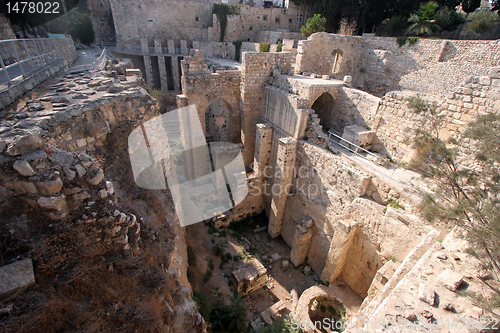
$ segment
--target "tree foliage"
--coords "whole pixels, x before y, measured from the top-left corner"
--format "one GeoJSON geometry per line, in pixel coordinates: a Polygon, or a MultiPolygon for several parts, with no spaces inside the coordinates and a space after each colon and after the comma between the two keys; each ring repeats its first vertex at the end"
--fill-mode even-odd
{"type": "Polygon", "coordinates": [[[212,305],[212,309],[210,314],[211,332],[244,332],[247,322],[246,312],[247,308],[244,303],[245,299],[241,294],[235,293],[231,299],[231,305],[226,305],[221,299],[217,299],[215,303],[212,305]]]}
{"type": "Polygon", "coordinates": [[[461,2],[463,11],[467,13],[471,13],[475,11],[476,9],[480,7],[481,4],[481,0],[462,0],[461,2]]]}
{"type": "Polygon", "coordinates": [[[496,12],[500,17],[500,0],[492,0],[491,4],[492,6],[491,12],[496,12]]]}
{"type": "MultiPolygon", "coordinates": [[[[481,253],[485,269],[489,270],[495,280],[499,281],[500,267],[500,205],[500,130],[500,115],[491,113],[479,116],[471,122],[460,139],[452,138],[445,140],[439,136],[445,124],[443,116],[439,114],[436,105],[427,103],[418,98],[409,100],[409,107],[422,116],[420,123],[415,125],[413,147],[419,154],[419,158],[411,165],[425,177],[431,178],[435,186],[432,193],[422,193],[424,199],[420,207],[422,215],[429,221],[443,221],[463,228],[467,233],[470,242],[475,248],[476,253],[481,253]]],[[[486,281],[483,281],[499,295],[500,291],[486,281]]]]}
{"type": "Polygon", "coordinates": [[[95,38],[95,34],[88,13],[87,6],[79,5],[64,15],[57,18],[45,24],[51,33],[70,34],[74,39],[79,41],[84,44],[89,45],[93,43],[95,38]]]}
{"type": "Polygon", "coordinates": [[[441,7],[437,12],[434,18],[437,25],[441,27],[444,30],[448,31],[452,31],[456,29],[459,25],[465,23],[465,19],[464,18],[463,13],[459,13],[453,8],[451,9],[447,7],[441,7]]]}
{"type": "Polygon", "coordinates": [[[438,4],[430,0],[429,2],[421,4],[416,16],[411,17],[408,21],[414,23],[407,28],[407,33],[414,33],[418,36],[422,36],[433,32],[437,32],[441,30],[440,26],[436,24],[435,16],[438,8],[438,4]]]}
{"type": "Polygon", "coordinates": [[[495,26],[499,23],[499,18],[496,14],[492,12],[482,11],[478,11],[473,13],[468,17],[472,20],[468,24],[466,28],[469,31],[476,33],[485,33],[493,30],[495,26]]]}
{"type": "Polygon", "coordinates": [[[301,32],[303,36],[307,38],[308,37],[314,33],[319,32],[325,31],[326,18],[323,17],[319,14],[314,14],[314,16],[310,18],[307,19],[306,24],[306,25],[301,27],[301,32]]]}

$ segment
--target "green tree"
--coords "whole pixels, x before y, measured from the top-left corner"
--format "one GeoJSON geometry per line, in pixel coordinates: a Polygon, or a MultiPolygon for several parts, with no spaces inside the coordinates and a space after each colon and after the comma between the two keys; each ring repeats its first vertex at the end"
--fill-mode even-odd
{"type": "Polygon", "coordinates": [[[441,27],[438,26],[434,17],[439,6],[434,1],[429,1],[429,2],[421,4],[416,16],[411,17],[408,21],[414,23],[407,28],[407,33],[414,33],[418,36],[422,36],[433,32],[437,32],[441,30],[441,27]]]}
{"type": "Polygon", "coordinates": [[[470,16],[471,20],[466,27],[466,30],[476,33],[485,33],[493,30],[495,26],[499,23],[499,18],[496,14],[492,12],[482,11],[476,11],[470,16]]]}
{"type": "Polygon", "coordinates": [[[262,328],[258,333],[300,333],[303,331],[300,327],[300,321],[291,317],[292,316],[288,316],[282,320],[276,321],[272,324],[262,328]]]}
{"type": "MultiPolygon", "coordinates": [[[[476,120],[472,121],[460,139],[451,138],[444,141],[439,135],[443,125],[443,119],[437,111],[436,105],[426,103],[419,99],[409,100],[409,107],[421,116],[422,121],[415,126],[413,146],[422,156],[413,165],[423,176],[432,180],[435,186],[433,193],[422,192],[423,200],[420,206],[423,217],[430,221],[443,221],[460,227],[466,231],[471,245],[484,263],[484,269],[488,270],[492,277],[498,282],[500,273],[500,208],[500,143],[500,115],[492,113],[478,116],[476,120]]],[[[494,298],[498,304],[500,297],[500,291],[486,280],[482,280],[497,294],[494,298]]],[[[489,307],[483,303],[483,309],[489,307]]]]}
{"type": "Polygon", "coordinates": [[[494,12],[496,12],[500,17],[500,0],[493,0],[491,3],[492,7],[491,11],[494,12]]]}
{"type": "Polygon", "coordinates": [[[314,14],[314,16],[310,18],[307,19],[306,25],[301,27],[301,32],[303,36],[307,38],[308,37],[314,33],[319,32],[325,31],[326,18],[320,16],[322,15],[319,14],[314,14]]]}
{"type": "Polygon", "coordinates": [[[247,324],[247,318],[246,314],[247,308],[244,302],[247,299],[238,293],[235,293],[231,299],[231,305],[226,305],[221,299],[217,299],[212,306],[210,317],[211,328],[212,332],[233,332],[235,333],[244,332],[247,324]]]}
{"type": "Polygon", "coordinates": [[[466,19],[467,19],[469,14],[473,12],[478,8],[480,7],[481,1],[482,0],[462,0],[461,5],[462,3],[462,9],[466,14],[466,19]]]}

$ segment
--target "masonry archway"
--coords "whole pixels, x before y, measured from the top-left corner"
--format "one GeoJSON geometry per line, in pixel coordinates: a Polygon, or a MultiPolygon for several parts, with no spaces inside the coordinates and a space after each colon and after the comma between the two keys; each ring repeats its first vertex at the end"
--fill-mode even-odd
{"type": "Polygon", "coordinates": [[[219,98],[213,101],[212,101],[205,111],[205,134],[207,142],[232,142],[232,131],[232,112],[231,108],[227,102],[219,98]]]}
{"type": "Polygon", "coordinates": [[[320,124],[324,129],[328,130],[334,127],[333,115],[334,111],[333,109],[334,105],[334,100],[332,96],[327,92],[325,92],[316,99],[311,108],[314,109],[320,120],[320,124]]]}

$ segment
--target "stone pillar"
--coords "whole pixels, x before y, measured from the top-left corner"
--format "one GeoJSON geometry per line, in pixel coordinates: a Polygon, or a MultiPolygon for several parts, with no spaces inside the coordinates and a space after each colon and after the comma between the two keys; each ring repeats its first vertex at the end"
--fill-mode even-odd
{"type": "Polygon", "coordinates": [[[179,91],[181,90],[181,86],[179,72],[179,64],[178,57],[173,55],[171,58],[172,64],[172,76],[173,80],[174,88],[175,91],[179,91]]]}
{"type": "Polygon", "coordinates": [[[297,141],[291,137],[279,138],[279,144],[275,168],[274,183],[271,189],[271,204],[269,220],[268,233],[271,238],[274,238],[280,235],[286,201],[291,188],[294,171],[295,160],[297,147],[297,141]]]}
{"type": "Polygon", "coordinates": [[[151,61],[151,57],[145,54],[149,54],[149,51],[147,38],[142,38],[141,41],[141,45],[143,56],[144,61],[145,69],[146,82],[149,87],[152,88],[154,83],[153,81],[153,77],[151,61]]]}
{"type": "Polygon", "coordinates": [[[256,139],[254,157],[254,162],[253,169],[257,174],[259,178],[263,177],[266,166],[269,164],[269,158],[271,154],[272,134],[272,127],[267,124],[260,123],[256,125],[256,139]]]}
{"type": "Polygon", "coordinates": [[[296,267],[304,262],[308,252],[310,243],[313,236],[315,227],[313,221],[310,219],[301,223],[297,224],[294,236],[291,250],[290,259],[291,263],[296,267]]]}
{"type": "Polygon", "coordinates": [[[167,44],[168,52],[166,53],[174,55],[176,54],[175,51],[175,44],[174,40],[169,39],[168,41],[167,39],[167,44]]]}
{"type": "MultiPolygon", "coordinates": [[[[168,89],[167,76],[165,64],[165,57],[163,56],[158,55],[158,61],[160,80],[161,84],[161,88],[163,91],[167,91],[168,89]]],[[[154,39],[155,53],[159,54],[163,54],[162,49],[161,40],[157,39],[154,39]]]]}
{"type": "Polygon", "coordinates": [[[180,41],[181,49],[181,54],[184,55],[188,55],[188,51],[187,42],[186,40],[182,40],[180,41]]]}

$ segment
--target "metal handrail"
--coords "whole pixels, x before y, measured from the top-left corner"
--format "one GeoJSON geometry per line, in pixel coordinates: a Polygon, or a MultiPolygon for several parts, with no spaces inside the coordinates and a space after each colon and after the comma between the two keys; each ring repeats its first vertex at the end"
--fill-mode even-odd
{"type": "Polygon", "coordinates": [[[16,39],[0,40],[0,72],[6,77],[8,87],[12,86],[12,79],[7,71],[19,65],[21,72],[21,76],[26,76],[26,75],[39,70],[49,64],[63,58],[60,52],[58,50],[54,38],[33,38],[31,39],[16,39]],[[7,48],[9,43],[12,47],[12,48],[8,50],[10,57],[7,59],[15,61],[6,65],[2,55],[1,49],[5,46],[7,48]],[[31,62],[31,70],[29,67],[25,68],[27,62],[31,62]],[[28,41],[34,49],[28,49],[28,41]]]}
{"type": "MultiPolygon", "coordinates": [[[[328,139],[334,141],[331,138],[332,135],[342,140],[337,144],[350,151],[357,156],[361,157],[361,161],[367,160],[367,158],[356,151],[358,149],[362,150],[368,154],[377,158],[380,159],[380,156],[374,154],[363,148],[349,141],[334,133],[331,129],[328,131],[329,135],[328,139]],[[348,146],[342,144],[341,141],[347,142],[348,146]],[[354,146],[356,150],[351,149],[350,147],[354,146]]],[[[397,179],[394,178],[394,173],[397,167],[398,166],[390,162],[386,161],[392,168],[392,172],[390,176],[387,175],[374,168],[368,163],[364,163],[364,165],[377,173],[377,174],[389,179],[398,183],[406,189],[410,191],[414,189],[409,187],[397,179]]],[[[351,156],[346,156],[349,158],[351,156]]]]}

